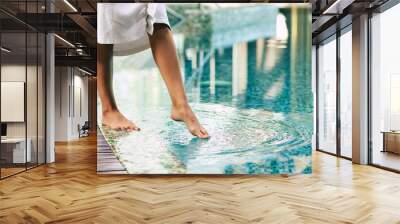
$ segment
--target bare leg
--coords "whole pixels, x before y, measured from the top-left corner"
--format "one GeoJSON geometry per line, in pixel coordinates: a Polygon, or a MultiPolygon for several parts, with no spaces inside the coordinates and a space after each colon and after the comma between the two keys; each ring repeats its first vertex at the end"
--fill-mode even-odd
{"type": "Polygon", "coordinates": [[[109,44],[105,45],[101,44],[98,44],[97,49],[97,80],[98,92],[101,100],[102,106],[102,121],[103,125],[109,126],[111,128],[117,130],[125,130],[127,131],[140,130],[135,124],[130,121],[121,113],[119,111],[116,104],[113,91],[113,87],[112,80],[113,82],[112,55],[113,45],[109,44]]]}
{"type": "Polygon", "coordinates": [[[175,47],[171,31],[169,29],[165,24],[154,24],[154,34],[149,36],[152,52],[156,63],[166,84],[170,96],[172,101],[172,106],[171,119],[185,122],[189,130],[192,134],[201,138],[208,138],[209,136],[206,130],[202,126],[193,112],[188,103],[184,88],[175,47]]]}

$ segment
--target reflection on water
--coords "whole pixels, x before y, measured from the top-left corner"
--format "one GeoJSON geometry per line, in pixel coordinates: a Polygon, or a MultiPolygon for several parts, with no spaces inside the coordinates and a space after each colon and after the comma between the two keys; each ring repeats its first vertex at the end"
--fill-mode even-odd
{"type": "Polygon", "coordinates": [[[311,173],[312,102],[310,63],[311,44],[310,29],[310,13],[308,8],[293,8],[279,9],[270,5],[262,5],[233,8],[215,8],[211,10],[196,4],[183,6],[169,5],[169,17],[174,21],[173,32],[181,61],[187,93],[193,108],[212,137],[207,140],[192,138],[183,124],[169,120],[170,101],[164,84],[154,64],[150,50],[132,56],[116,58],[114,62],[115,74],[115,92],[119,107],[128,117],[136,122],[143,130],[139,133],[123,134],[104,130],[107,139],[111,142],[115,152],[129,173],[256,173],[311,173]]]}

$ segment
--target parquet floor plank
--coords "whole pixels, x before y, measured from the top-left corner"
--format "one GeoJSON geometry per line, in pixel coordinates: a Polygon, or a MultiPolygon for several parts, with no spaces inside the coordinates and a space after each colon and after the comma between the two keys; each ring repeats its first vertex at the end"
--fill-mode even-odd
{"type": "Polygon", "coordinates": [[[373,224],[388,223],[400,223],[400,175],[368,166],[355,165],[348,161],[318,152],[313,153],[313,175],[281,176],[259,176],[237,175],[233,176],[197,175],[172,176],[158,175],[154,176],[148,175],[97,175],[96,170],[96,135],[68,143],[58,143],[56,147],[56,163],[42,166],[0,181],[0,223],[128,223],[240,223],[369,223],[373,224]]]}

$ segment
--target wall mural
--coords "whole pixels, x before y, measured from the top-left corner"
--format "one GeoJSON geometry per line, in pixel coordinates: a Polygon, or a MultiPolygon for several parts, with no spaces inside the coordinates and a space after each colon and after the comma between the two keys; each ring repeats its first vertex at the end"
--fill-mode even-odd
{"type": "Polygon", "coordinates": [[[98,118],[100,133],[98,139],[98,173],[155,174],[286,174],[311,173],[311,142],[313,131],[313,97],[311,87],[311,12],[308,4],[270,4],[260,3],[238,4],[226,3],[176,4],[142,3],[98,3],[98,64],[98,118]],[[105,10],[113,10],[113,18],[103,14],[105,10]]]}

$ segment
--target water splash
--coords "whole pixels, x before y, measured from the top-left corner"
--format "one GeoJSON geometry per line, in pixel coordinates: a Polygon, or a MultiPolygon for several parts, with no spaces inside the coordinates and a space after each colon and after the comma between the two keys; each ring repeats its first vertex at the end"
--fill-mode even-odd
{"type": "MultiPolygon", "coordinates": [[[[307,172],[310,166],[309,156],[311,152],[310,140],[312,134],[305,128],[298,127],[298,119],[304,119],[306,126],[308,121],[300,116],[290,117],[255,109],[240,109],[218,104],[201,103],[191,104],[202,123],[211,135],[211,139],[200,139],[192,136],[187,130],[184,123],[176,122],[169,119],[170,107],[154,107],[142,108],[134,114],[140,115],[135,120],[142,126],[142,131],[115,135],[111,137],[115,151],[128,173],[134,174],[155,173],[159,174],[184,173],[214,174],[261,173],[296,173],[307,172]]],[[[113,134],[109,131],[103,129],[110,138],[113,134]]]]}

